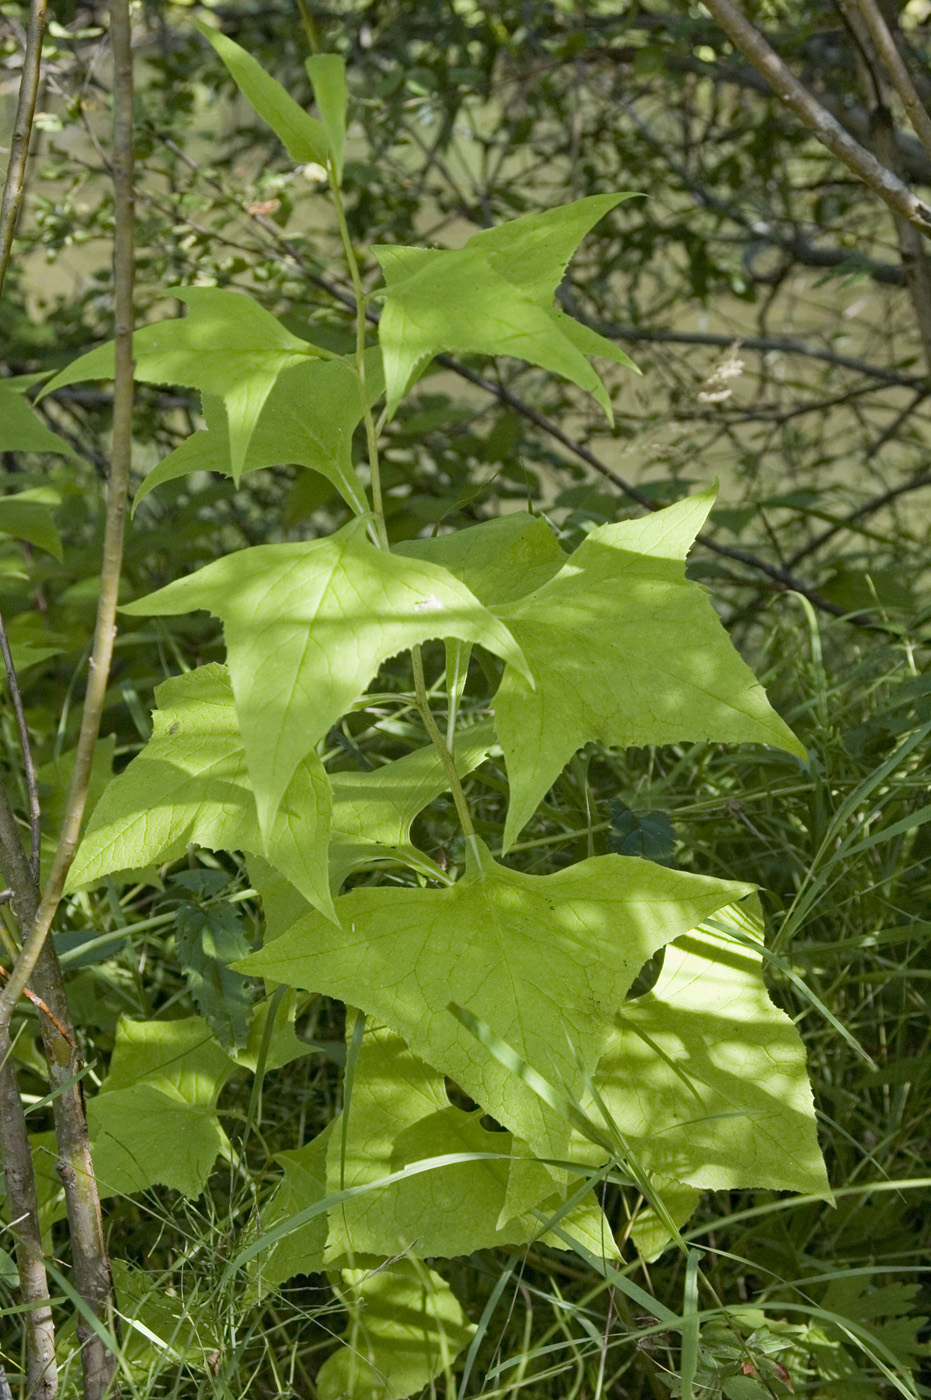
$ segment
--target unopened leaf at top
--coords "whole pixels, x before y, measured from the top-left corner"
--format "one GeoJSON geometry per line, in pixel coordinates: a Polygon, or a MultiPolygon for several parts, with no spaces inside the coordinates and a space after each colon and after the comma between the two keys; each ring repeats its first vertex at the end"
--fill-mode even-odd
{"type": "Polygon", "coordinates": [[[372,248],[385,274],[387,289],[379,333],[384,355],[388,409],[393,413],[416,372],[440,351],[513,356],[558,373],[592,394],[611,417],[610,403],[603,382],[587,358],[595,353],[635,369],[631,359],[612,342],[581,326],[554,306],[555,293],[576,246],[597,221],[629,194],[594,195],[539,214],[530,214],[472,236],[463,248],[449,251],[381,245],[372,248]]]}
{"type": "Polygon", "coordinates": [[[324,128],[328,146],[337,180],[341,180],[345,145],[347,95],[345,71],[345,63],[341,56],[332,53],[312,55],[305,60],[305,67],[314,89],[314,95],[324,128]]]}
{"type": "Polygon", "coordinates": [[[803,747],[769,704],[761,685],[734,648],[702,588],[685,577],[684,558],[714,499],[710,490],[638,520],[601,526],[592,531],[552,580],[514,602],[495,609],[519,639],[537,684],[532,691],[515,671],[507,669],[494,701],[496,726],[511,785],[504,847],[513,841],[573,753],[590,740],[621,746],[704,740],[767,743],[804,757],[803,747]]]}
{"type": "Polygon", "coordinates": [[[544,1157],[564,1157],[569,1135],[568,1123],[547,1107],[519,1076],[492,1061],[449,1008],[451,1002],[466,1007],[483,1021],[531,1067],[578,1098],[608,1043],[617,1010],[642,964],[657,949],[748,890],[748,886],[672,871],[643,861],[615,856],[596,857],[546,877],[526,875],[495,863],[480,842],[474,842],[466,876],[447,890],[361,887],[336,900],[339,928],[312,912],[237,967],[248,974],[338,997],[384,1022],[401,1035],[416,1056],[449,1076],[486,1110],[544,1157]]]}
{"type": "Polygon", "coordinates": [[[223,619],[231,680],[261,827],[267,834],[296,768],[369,683],[384,660],[427,639],[454,637],[482,644],[521,670],[524,662],[509,633],[458,580],[438,566],[396,556],[369,543],[364,520],[354,521],[328,538],[307,543],[266,545],[231,554],[125,608],[136,615],[169,615],[204,608],[223,619]]]}
{"type": "MultiPolygon", "coordinates": [[[[189,306],[188,316],[169,319],[139,329],[132,338],[136,378],[145,383],[185,385],[222,398],[227,412],[232,474],[237,481],[245,465],[246,455],[259,415],[278,376],[289,367],[320,355],[314,346],[291,333],[256,301],[241,293],[219,288],[181,287],[169,292],[189,306]]],[[[75,360],[46,385],[43,394],[80,380],[113,378],[114,368],[114,342],[109,342],[75,360]]]]}
{"type": "Polygon", "coordinates": [[[192,22],[215,49],[244,95],[256,111],[276,133],[294,162],[326,164],[328,149],[327,134],[322,123],[309,115],[291,96],[282,85],[272,78],[246,50],[219,31],[193,17],[192,22]]]}

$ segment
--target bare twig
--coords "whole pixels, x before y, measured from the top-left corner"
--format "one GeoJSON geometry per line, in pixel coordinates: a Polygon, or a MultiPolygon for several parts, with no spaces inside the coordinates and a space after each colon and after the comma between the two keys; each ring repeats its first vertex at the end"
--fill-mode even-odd
{"type": "Polygon", "coordinates": [[[800,562],[814,554],[838,534],[851,527],[870,515],[874,514],[900,497],[931,485],[931,472],[922,469],[897,485],[888,489],[864,502],[842,519],[833,523],[795,552],[787,562],[787,568],[795,568],[800,562]]]}
{"type": "Polygon", "coordinates": [[[42,43],[46,20],[47,0],[31,0],[19,93],[11,141],[9,162],[0,209],[0,292],[3,286],[10,258],[17,220],[24,190],[25,175],[40,75],[42,43]]]}
{"type": "MultiPolygon", "coordinates": [[[[76,1049],[76,1043],[70,1030],[62,1024],[42,999],[26,988],[22,994],[36,1009],[48,1017],[58,1032],[72,1048],[76,1049]]],[[[6,969],[0,966],[0,978],[8,979],[10,974],[6,969]]]]}
{"type": "Polygon", "coordinates": [[[30,868],[34,880],[38,881],[40,864],[41,820],[38,786],[25,714],[8,638],[2,616],[0,614],[0,649],[5,667],[8,687],[16,719],[28,794],[30,822],[30,868]]]}
{"type": "Polygon", "coordinates": [[[880,57],[887,70],[912,126],[926,152],[931,156],[931,118],[920,97],[915,84],[883,15],[874,0],[856,0],[858,10],[880,57]]]}
{"type": "Polygon", "coordinates": [[[766,79],[777,97],[794,112],[812,134],[895,212],[926,236],[931,236],[931,207],[919,200],[903,182],[849,134],[803,85],[771,47],[764,37],[730,0],[705,0],[706,7],[737,48],[766,79]]]}
{"type": "MultiPolygon", "coordinates": [[[[870,116],[870,132],[875,153],[885,166],[898,175],[900,170],[895,128],[890,107],[890,93],[882,64],[883,56],[877,51],[872,24],[863,13],[871,7],[849,0],[841,0],[841,7],[860,57],[861,87],[864,91],[870,116]]],[[[926,372],[931,373],[931,271],[922,237],[914,225],[898,213],[893,212],[903,272],[915,316],[924,353],[926,372]]],[[[884,30],[893,50],[897,53],[880,15],[876,12],[871,16],[884,30]]],[[[931,120],[924,115],[931,129],[931,120]]]]}

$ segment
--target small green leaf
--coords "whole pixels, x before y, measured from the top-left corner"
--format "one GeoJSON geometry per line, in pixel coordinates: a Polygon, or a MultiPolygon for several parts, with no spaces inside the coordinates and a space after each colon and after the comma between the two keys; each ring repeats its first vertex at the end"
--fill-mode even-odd
{"type": "Polygon", "coordinates": [[[344,60],[336,54],[318,54],[305,59],[305,67],[314,89],[314,94],[325,131],[337,182],[342,178],[346,128],[347,93],[344,60]]]}
{"type": "Polygon", "coordinates": [[[176,1190],[191,1200],[202,1192],[217,1157],[229,1144],[214,1112],[189,1105],[168,1089],[161,1089],[150,1083],[141,1083],[129,1088],[103,1093],[88,1101],[87,1109],[93,1159],[101,1196],[133,1194],[158,1183],[176,1190]]]}
{"type": "Polygon", "coordinates": [[[61,438],[47,427],[24,396],[25,391],[44,376],[29,375],[0,380],[0,451],[55,453],[70,457],[78,457],[77,453],[61,438]]]}
{"type": "Polygon", "coordinates": [[[586,357],[597,354],[634,369],[633,361],[613,343],[582,326],[553,306],[554,295],[576,246],[596,222],[630,194],[595,195],[540,214],[527,215],[473,235],[462,249],[448,251],[381,245],[372,248],[384,271],[387,288],[379,335],[384,355],[388,409],[393,413],[415,373],[440,351],[494,355],[509,354],[560,374],[592,394],[612,418],[606,388],[586,357]]]}
{"type": "Polygon", "coordinates": [[[229,963],[248,954],[250,945],[240,914],[233,906],[221,905],[206,908],[188,901],[176,911],[175,941],[178,958],[196,1006],[222,1045],[229,1050],[245,1046],[248,1039],[252,995],[245,979],[230,969],[229,963]]]}
{"type": "MultiPolygon", "coordinates": [[[[356,515],[365,513],[369,506],[352,463],[352,436],[364,412],[359,376],[350,361],[338,360],[306,360],[281,371],[257,419],[241,469],[243,473],[270,466],[292,464],[307,467],[324,476],[337,488],[356,515]]],[[[228,423],[222,399],[212,394],[203,395],[203,409],[207,427],[194,433],[155,466],[137,490],[133,510],[156,486],[198,470],[232,474],[232,462],[228,423]]],[[[366,353],[366,385],[373,403],[383,391],[380,351],[371,350],[366,353]]]]}
{"type": "MultiPolygon", "coordinates": [[[[247,451],[261,411],[279,375],[286,369],[320,353],[316,347],[294,335],[255,301],[243,294],[219,288],[183,287],[171,289],[170,294],[188,304],[190,314],[144,327],[133,334],[136,379],[145,383],[185,385],[222,398],[226,408],[230,449],[230,470],[236,482],[245,468],[247,451]]],[[[113,378],[114,368],[114,342],[109,342],[75,360],[46,385],[42,395],[80,380],[113,378]]]]}
{"type": "Polygon", "coordinates": [[[231,1055],[238,1064],[255,1072],[263,1045],[265,1045],[265,1071],[269,1072],[314,1052],[314,1047],[299,1037],[294,1028],[295,1017],[300,1001],[291,991],[282,998],[267,997],[253,1009],[247,1042],[243,1048],[230,1050],[231,1055]],[[270,1035],[266,1038],[268,1016],[274,1006],[274,1020],[270,1035]]]}
{"type": "Polygon", "coordinates": [[[455,637],[482,644],[522,670],[524,661],[509,634],[459,581],[438,566],[399,557],[369,543],[364,520],[356,520],[328,538],[307,543],[264,545],[229,555],[123,609],[135,615],[171,615],[205,607],[224,621],[230,675],[261,827],[267,836],[296,768],[374,677],[381,662],[412,645],[433,638],[455,637]]]}
{"type": "Polygon", "coordinates": [[[33,545],[51,554],[60,562],[63,557],[62,541],[54,516],[59,504],[57,498],[50,502],[48,488],[38,488],[27,490],[0,499],[0,532],[33,545]]]}
{"type": "Polygon", "coordinates": [[[327,132],[321,122],[311,117],[275,79],[271,77],[247,51],[219,31],[192,16],[192,22],[217,52],[242,92],[258,114],[276,133],[293,161],[301,163],[313,162],[325,166],[328,152],[327,132]]]}
{"type": "Polygon", "coordinates": [[[601,526],[592,531],[554,578],[525,597],[496,609],[520,642],[537,684],[534,690],[508,667],[494,701],[496,725],[510,780],[510,801],[504,839],[505,849],[512,843],[572,754],[590,740],[620,747],[694,740],[769,743],[804,758],[804,748],[768,703],[762,687],[734,648],[701,586],[685,578],[684,557],[714,500],[713,488],[639,520],[601,526]]]}
{"type": "Polygon", "coordinates": [[[360,888],[337,899],[338,928],[311,912],[260,951],[236,965],[239,971],[343,999],[393,1028],[419,1058],[449,1076],[499,1121],[544,1157],[563,1157],[569,1140],[569,1125],[515,1075],[493,1062],[448,1008],[453,1001],[477,1015],[530,1066],[580,1100],[586,1081],[609,1045],[617,1011],[639,968],[651,953],[747,891],[751,887],[668,870],[644,861],[613,856],[596,857],[544,878],[520,873],[495,863],[480,842],[474,843],[466,876],[448,889],[360,888]]]}
{"type": "MultiPolygon", "coordinates": [[[[405,860],[418,869],[442,875],[436,865],[411,845],[411,826],[418,813],[450,787],[444,766],[432,744],[369,772],[342,772],[333,775],[333,831],[329,855],[331,887],[336,891],[351,871],[380,859],[405,860]]],[[[453,749],[459,776],[465,776],[482,762],[495,740],[493,725],[488,720],[459,731],[453,749]]]]}
{"type": "Polygon", "coordinates": [[[670,865],[674,859],[676,843],[676,833],[666,813],[661,811],[638,811],[628,808],[620,798],[612,798],[610,810],[611,814],[610,849],[618,854],[639,857],[670,865]]]}
{"type": "Polygon", "coordinates": [[[338,1292],[349,1319],[343,1346],[324,1362],[316,1378],[316,1393],[320,1400],[402,1400],[419,1392],[456,1359],[476,1330],[467,1320],[451,1289],[438,1274],[418,1261],[399,1260],[373,1271],[347,1270],[342,1273],[343,1286],[338,1292]]]}
{"type": "Polygon", "coordinates": [[[99,1093],[87,1103],[94,1164],[103,1195],[131,1194],[155,1184],[167,1185],[192,1199],[201,1193],[218,1154],[229,1147],[215,1112],[217,1097],[234,1066],[213,1037],[206,1021],[194,1016],[182,1020],[137,1022],[122,1016],[118,1025],[110,1070],[99,1093]]]}

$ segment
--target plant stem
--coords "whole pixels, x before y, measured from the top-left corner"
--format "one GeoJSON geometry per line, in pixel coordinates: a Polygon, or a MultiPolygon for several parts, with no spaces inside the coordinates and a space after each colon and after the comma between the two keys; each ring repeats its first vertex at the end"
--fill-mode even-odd
{"type": "Polygon", "coordinates": [[[377,539],[382,548],[389,548],[384,515],[378,448],[378,435],[367,388],[365,364],[367,304],[356,257],[347,225],[337,174],[331,161],[328,161],[328,173],[339,230],[356,303],[356,368],[360,383],[369,462],[373,509],[377,539]]]}
{"type": "Polygon", "coordinates": [[[417,707],[432,742],[440,757],[446,772],[463,833],[467,839],[474,838],[475,832],[468,806],[452,753],[438,728],[430,707],[425,684],[421,648],[416,644],[411,650],[417,707]]]}

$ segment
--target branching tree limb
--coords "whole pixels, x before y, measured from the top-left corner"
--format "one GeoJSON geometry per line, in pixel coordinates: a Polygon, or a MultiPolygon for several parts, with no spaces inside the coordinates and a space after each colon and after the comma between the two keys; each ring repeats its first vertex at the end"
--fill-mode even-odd
{"type": "MultiPolygon", "coordinates": [[[[910,80],[881,15],[867,0],[842,0],[842,8],[858,51],[861,83],[870,113],[870,127],[873,146],[878,159],[896,174],[900,174],[896,134],[890,106],[890,94],[883,64],[888,67],[887,53],[878,49],[875,40],[876,31],[883,33],[905,74],[906,80],[910,80]]],[[[899,213],[893,212],[903,271],[923,348],[926,372],[931,374],[931,272],[924,241],[916,227],[899,213]]],[[[921,106],[917,93],[912,89],[914,100],[928,125],[931,135],[931,122],[921,106]]]]}
{"type": "Polygon", "coordinates": [[[910,73],[881,12],[874,0],[856,0],[858,11],[875,47],[887,70],[912,126],[927,153],[931,156],[931,119],[920,97],[910,73]]]}
{"type": "Polygon", "coordinates": [[[896,213],[926,236],[931,237],[931,207],[919,200],[899,178],[851,136],[795,76],[762,35],[730,0],[705,0],[707,9],[735,45],[755,68],[766,78],[777,97],[789,107],[818,140],[840,160],[896,213]]]}

